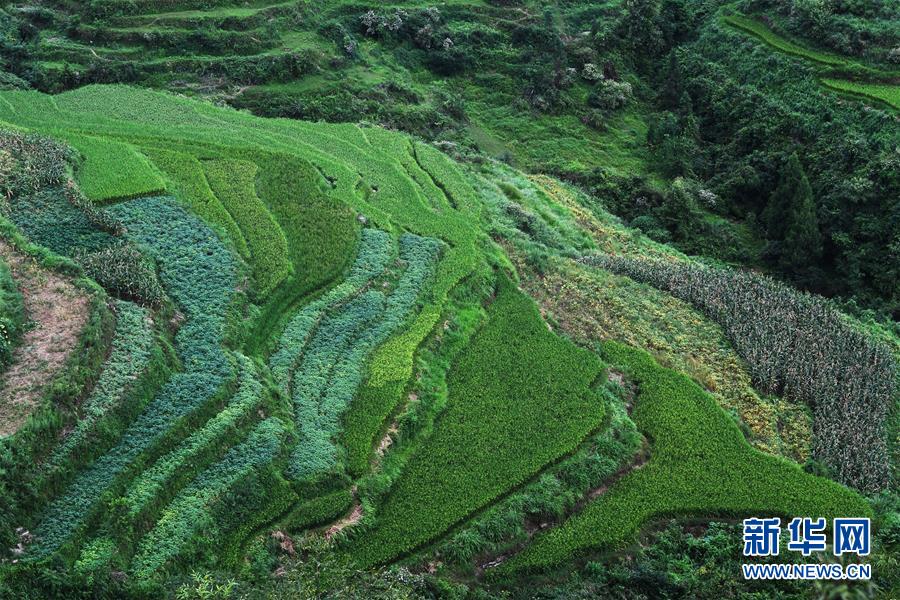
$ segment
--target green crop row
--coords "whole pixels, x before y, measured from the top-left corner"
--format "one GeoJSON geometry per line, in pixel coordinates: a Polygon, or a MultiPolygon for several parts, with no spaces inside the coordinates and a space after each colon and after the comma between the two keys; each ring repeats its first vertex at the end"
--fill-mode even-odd
{"type": "Polygon", "coordinates": [[[162,498],[170,497],[178,488],[178,482],[183,482],[218,449],[226,445],[235,431],[239,431],[242,423],[251,418],[262,401],[264,385],[258,380],[255,366],[250,359],[237,354],[239,370],[239,388],[223,409],[171,451],[157,460],[154,464],[145,470],[132,482],[123,498],[127,516],[136,521],[145,520],[147,515],[162,498]]]}
{"type": "Polygon", "coordinates": [[[165,184],[160,174],[146,158],[138,153],[131,145],[105,138],[75,135],[66,135],[66,140],[83,155],[84,160],[76,172],[76,177],[84,194],[92,201],[101,202],[125,198],[129,198],[165,192],[165,184]]]}
{"type": "Polygon", "coordinates": [[[81,415],[75,427],[53,451],[45,464],[45,470],[50,472],[67,465],[73,454],[87,451],[86,446],[97,444],[97,438],[107,437],[100,432],[107,428],[106,421],[128,408],[122,405],[130,398],[131,389],[149,366],[154,354],[155,338],[149,313],[145,309],[125,301],[119,301],[115,303],[116,321],[115,335],[112,342],[112,348],[91,393],[81,406],[81,415]]]}
{"type": "Polygon", "coordinates": [[[167,198],[149,198],[119,204],[109,209],[124,223],[132,240],[144,246],[159,264],[162,281],[170,296],[187,318],[175,337],[175,349],[183,363],[184,371],[173,376],[127,429],[114,447],[79,474],[66,491],[48,507],[36,530],[42,542],[35,548],[37,557],[47,556],[62,546],[87,522],[102,496],[125,471],[134,467],[140,455],[154,450],[195,411],[216,399],[233,376],[230,362],[222,347],[227,310],[235,292],[236,278],[234,259],[211,230],[167,198]]]}
{"type": "Polygon", "coordinates": [[[814,409],[814,454],[833,470],[836,479],[863,490],[879,490],[888,484],[890,476],[885,424],[896,396],[899,367],[889,347],[860,330],[824,299],[799,292],[766,277],[747,272],[707,268],[680,263],[606,256],[589,261],[609,270],[652,285],[694,305],[711,319],[720,324],[736,350],[748,364],[754,385],[764,393],[778,394],[804,403],[814,409]]]}
{"type": "Polygon", "coordinates": [[[356,343],[363,330],[373,327],[377,321],[377,317],[385,310],[384,295],[376,290],[361,293],[340,306],[335,314],[322,319],[304,350],[303,356],[292,376],[292,397],[297,425],[301,439],[292,451],[290,468],[287,473],[293,478],[303,480],[310,479],[332,469],[337,462],[336,449],[331,440],[336,431],[336,413],[344,408],[339,405],[328,406],[328,394],[340,394],[344,393],[342,375],[347,367],[354,368],[353,364],[347,364],[347,357],[355,353],[356,343]]]}
{"type": "Polygon", "coordinates": [[[829,520],[836,516],[868,517],[872,512],[865,500],[856,493],[832,481],[805,473],[799,466],[786,460],[761,453],[750,447],[734,420],[718,407],[712,397],[685,375],[661,367],[645,352],[609,341],[604,346],[604,356],[610,364],[624,368],[639,386],[639,396],[632,416],[639,429],[652,442],[651,459],[647,464],[630,472],[606,492],[560,526],[538,537],[519,554],[499,567],[498,573],[507,574],[522,570],[538,570],[553,566],[589,549],[614,549],[628,542],[640,527],[655,518],[674,515],[729,515],[734,517],[771,515],[824,517],[829,520]]]}
{"type": "Polygon", "coordinates": [[[298,504],[292,511],[281,520],[289,532],[301,532],[309,528],[339,517],[350,509],[353,502],[353,496],[349,489],[341,489],[298,504]]]}
{"type": "Polygon", "coordinates": [[[481,205],[473,188],[454,163],[433,147],[424,143],[416,142],[413,148],[413,155],[419,165],[433,180],[438,187],[443,191],[451,205],[462,214],[477,221],[481,212],[481,205]]]}
{"type": "Polygon", "coordinates": [[[287,237],[288,256],[295,273],[284,285],[292,299],[301,297],[329,282],[340,274],[352,256],[358,235],[358,226],[355,216],[349,207],[328,196],[320,187],[318,172],[306,161],[282,152],[254,152],[253,160],[262,166],[257,179],[257,192],[261,200],[266,203],[287,237]]]}
{"type": "Polygon", "coordinates": [[[249,353],[267,353],[287,319],[317,290],[328,285],[342,274],[353,256],[358,237],[359,226],[350,208],[327,195],[320,186],[319,176],[314,167],[304,160],[286,153],[242,150],[233,154],[263,166],[257,178],[257,193],[279,223],[287,238],[288,258],[293,266],[293,275],[286,279],[262,306],[247,349],[249,353]]]}
{"type": "Polygon", "coordinates": [[[285,269],[294,271],[267,295],[248,341],[248,353],[265,352],[271,340],[284,325],[284,315],[289,315],[312,291],[334,279],[345,267],[355,245],[358,226],[349,208],[327,195],[320,187],[316,170],[304,160],[283,152],[273,152],[252,148],[202,145],[185,141],[165,143],[167,149],[140,146],[169,177],[176,181],[175,188],[188,199],[195,212],[212,224],[225,230],[239,254],[252,265],[257,276],[269,277],[269,269],[257,265],[247,244],[255,241],[257,257],[273,239],[284,236],[287,250],[285,269]],[[231,200],[226,210],[210,189],[210,182],[202,171],[221,161],[241,166],[245,170],[252,170],[262,165],[255,178],[247,177],[241,186],[245,199],[239,202],[231,182],[219,182],[216,192],[231,200]]]}
{"type": "Polygon", "coordinates": [[[754,18],[738,15],[723,16],[724,21],[759,38],[771,46],[785,53],[804,58],[823,64],[837,66],[843,66],[852,61],[842,57],[817,51],[794,43],[782,37],[773,31],[761,21],[754,18]]]}
{"type": "Polygon", "coordinates": [[[862,96],[886,103],[896,109],[900,111],[900,85],[884,83],[867,83],[840,79],[824,78],[821,81],[825,86],[839,91],[862,96]]]}
{"type": "Polygon", "coordinates": [[[551,523],[562,519],[593,493],[636,459],[641,451],[642,437],[628,415],[623,401],[617,398],[609,398],[610,425],[589,438],[571,455],[545,470],[539,477],[490,507],[462,526],[436,548],[435,554],[441,562],[467,567],[479,556],[493,557],[507,553],[526,544],[530,538],[528,524],[533,523],[551,523]]]}
{"type": "Polygon", "coordinates": [[[338,451],[334,439],[340,429],[341,419],[358,388],[364,372],[363,367],[368,354],[400,326],[413,307],[426,280],[430,277],[439,248],[436,241],[408,234],[400,237],[400,260],[406,267],[389,296],[374,290],[361,293],[336,309],[335,313],[324,318],[309,341],[303,357],[293,375],[292,393],[295,409],[295,419],[302,439],[294,449],[289,473],[300,480],[315,477],[336,468],[338,451]]]}
{"type": "Polygon", "coordinates": [[[589,387],[602,373],[602,365],[592,354],[549,332],[533,302],[518,291],[504,275],[500,277],[495,300],[488,309],[488,323],[475,335],[466,351],[457,359],[448,376],[449,402],[432,434],[412,456],[382,505],[377,508],[377,524],[356,541],[350,553],[363,565],[381,564],[412,550],[447,531],[453,525],[527,479],[549,463],[574,449],[588,434],[603,422],[604,409],[601,397],[589,387]]]}
{"type": "Polygon", "coordinates": [[[417,184],[402,164],[408,164],[410,147],[404,144],[384,145],[384,152],[374,153],[361,140],[357,146],[352,140],[365,136],[347,137],[347,125],[308,124],[283,120],[266,120],[155,92],[118,86],[87,86],[55,97],[52,103],[39,94],[24,92],[4,92],[0,104],[0,119],[46,131],[90,132],[93,136],[107,136],[124,139],[135,145],[164,146],[164,140],[174,142],[185,141],[195,146],[248,148],[287,154],[308,162],[329,185],[328,195],[363,213],[373,222],[387,229],[400,227],[414,233],[440,238],[469,252],[478,235],[476,223],[478,199],[474,192],[450,161],[431,148],[423,147],[420,153],[435,184],[427,189],[417,184]],[[446,187],[461,210],[436,211],[433,207],[441,202],[425,198],[436,187],[446,187]]]}
{"type": "Polygon", "coordinates": [[[132,564],[135,575],[140,578],[147,578],[167,562],[190,550],[192,540],[199,535],[215,538],[215,523],[210,514],[217,503],[244,479],[270,463],[279,452],[286,430],[284,424],[275,416],[260,423],[251,431],[246,440],[230,449],[221,460],[204,471],[177,495],[165,509],[153,529],[141,540],[138,552],[132,564]]]}
{"type": "Polygon", "coordinates": [[[354,397],[351,407],[346,416],[344,438],[348,456],[348,466],[351,473],[356,476],[362,475],[368,467],[368,460],[377,435],[385,420],[396,407],[413,370],[413,356],[416,349],[434,327],[440,315],[440,310],[430,305],[422,309],[412,324],[376,349],[370,360],[368,379],[354,397]]]}
{"type": "Polygon", "coordinates": [[[291,265],[288,259],[288,243],[284,233],[269,211],[256,195],[255,184],[258,168],[255,163],[233,160],[204,161],[203,166],[210,188],[238,225],[247,243],[256,291],[260,298],[264,298],[283,280],[290,275],[291,265]]]}
{"type": "Polygon", "coordinates": [[[210,224],[223,230],[239,255],[247,260],[250,256],[246,241],[238,226],[230,214],[212,192],[206,179],[200,161],[192,155],[184,152],[165,149],[142,147],[142,150],[152,161],[172,182],[171,187],[176,197],[187,204],[195,214],[210,224]]]}
{"type": "Polygon", "coordinates": [[[382,231],[368,228],[363,230],[358,254],[345,280],[305,307],[292,317],[282,334],[276,350],[269,362],[273,377],[286,395],[290,396],[290,379],[308,339],[328,308],[356,294],[366,285],[385,270],[392,256],[392,247],[390,235],[382,231]]]}

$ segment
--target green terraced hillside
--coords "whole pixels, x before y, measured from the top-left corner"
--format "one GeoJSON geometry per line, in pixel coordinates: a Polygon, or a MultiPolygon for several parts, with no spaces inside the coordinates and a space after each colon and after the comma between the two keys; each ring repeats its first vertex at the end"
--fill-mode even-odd
{"type": "MultiPolygon", "coordinates": [[[[896,344],[885,331],[841,315],[822,299],[800,295],[761,276],[749,287],[737,271],[715,270],[622,224],[576,188],[551,177],[527,175],[497,161],[455,162],[431,144],[377,127],[264,118],[161,92],[118,85],[90,86],[53,96],[34,91],[0,91],[0,155],[6,192],[0,242],[4,385],[14,385],[54,327],[65,329],[65,354],[39,368],[51,385],[30,390],[28,403],[4,395],[0,464],[0,539],[12,550],[0,569],[0,591],[16,596],[157,597],[208,593],[257,597],[375,597],[387,587],[410,597],[462,592],[469,585],[498,592],[604,551],[625,548],[659,518],[734,519],[758,515],[874,516],[872,498],[891,486],[889,413],[896,396],[896,344]],[[770,294],[799,315],[763,332],[742,325],[760,296],[770,294]],[[48,280],[67,311],[23,330],[23,314],[40,315],[48,280]],[[810,360],[793,363],[760,347],[781,348],[789,339],[810,360]],[[721,278],[684,290],[672,271],[721,278]],[[852,363],[856,380],[833,382],[827,372],[852,363]],[[332,578],[309,587],[315,563],[332,578]],[[804,318],[828,324],[816,340],[804,318]],[[838,431],[824,415],[833,413],[851,428],[838,431]],[[851,436],[859,452],[836,452],[851,436]]],[[[186,3],[170,14],[194,14],[186,3]]]]}

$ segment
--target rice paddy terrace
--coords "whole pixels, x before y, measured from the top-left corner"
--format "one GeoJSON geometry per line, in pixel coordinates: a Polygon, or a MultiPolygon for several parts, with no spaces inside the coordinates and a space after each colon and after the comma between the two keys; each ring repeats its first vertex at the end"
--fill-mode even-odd
{"type": "MultiPolygon", "coordinates": [[[[253,571],[274,537],[293,553],[289,537],[315,531],[330,539],[328,552],[358,569],[441,563],[446,572],[506,585],[520,577],[624,546],[660,517],[870,516],[869,496],[891,485],[889,412],[896,397],[896,344],[817,300],[760,277],[708,268],[625,227],[611,215],[584,210],[580,192],[549,177],[524,175],[500,163],[456,164],[432,146],[384,129],[261,118],[182,97],[122,86],[89,86],[54,96],[33,92],[0,92],[0,157],[5,195],[0,277],[4,329],[0,538],[9,549],[0,580],[13,587],[41,567],[74,574],[58,593],[110,578],[130,593],[151,595],[194,569],[253,571]],[[757,310],[767,300],[793,315],[760,327],[757,310]],[[835,480],[805,472],[799,465],[812,455],[828,466],[835,480]],[[526,527],[535,518],[549,521],[546,533],[526,527]]],[[[217,16],[249,19],[280,7],[247,6],[217,16]]],[[[151,20],[194,18],[186,6],[151,20]]]]}
{"type": "Polygon", "coordinates": [[[772,21],[765,15],[746,16],[742,15],[728,15],[721,18],[725,23],[755,37],[777,51],[806,60],[822,69],[819,81],[825,88],[852,96],[863,98],[900,111],[900,71],[874,68],[835,53],[811,48],[806,43],[790,41],[767,25],[772,21]]]}

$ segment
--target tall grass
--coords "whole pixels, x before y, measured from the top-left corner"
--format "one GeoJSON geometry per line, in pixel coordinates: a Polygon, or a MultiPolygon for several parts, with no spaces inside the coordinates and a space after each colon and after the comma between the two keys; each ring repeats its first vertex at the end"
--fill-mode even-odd
{"type": "Polygon", "coordinates": [[[739,354],[747,361],[755,386],[766,394],[777,394],[806,403],[814,410],[814,455],[828,466],[837,480],[860,490],[875,491],[886,488],[890,482],[886,423],[897,394],[898,366],[890,348],[869,336],[821,298],[798,292],[769,278],[748,272],[707,268],[680,263],[626,258],[605,255],[589,260],[600,267],[652,285],[693,304],[722,327],[739,354]]]}

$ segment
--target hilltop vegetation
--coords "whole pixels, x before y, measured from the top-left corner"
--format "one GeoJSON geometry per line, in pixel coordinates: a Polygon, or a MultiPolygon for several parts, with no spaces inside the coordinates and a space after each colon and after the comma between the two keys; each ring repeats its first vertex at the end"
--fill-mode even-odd
{"type": "MultiPolygon", "coordinates": [[[[553,174],[581,184],[598,202],[654,238],[693,253],[765,269],[805,289],[842,298],[896,320],[898,257],[893,248],[897,228],[896,109],[900,20],[890,3],[800,2],[646,0],[592,4],[464,1],[433,5],[416,1],[391,5],[341,2],[171,3],[96,2],[89,7],[50,1],[36,7],[7,3],[6,68],[39,90],[58,91],[97,82],[129,82],[209,97],[261,115],[355,123],[362,120],[442,142],[460,155],[475,150],[528,170],[553,174]],[[808,215],[822,245],[795,259],[792,233],[769,222],[770,205],[783,203],[776,192],[795,151],[812,193],[808,215]]],[[[159,180],[148,171],[139,189],[154,191],[159,180]]],[[[101,151],[129,155],[109,141],[101,151]]],[[[96,142],[72,139],[75,146],[96,142]]]]}
{"type": "MultiPolygon", "coordinates": [[[[592,597],[607,593],[636,598],[802,597],[811,589],[792,582],[747,582],[737,576],[741,543],[734,522],[750,516],[872,517],[874,581],[849,584],[849,594],[900,594],[898,509],[900,185],[895,16],[888,3],[646,0],[595,3],[461,0],[439,4],[190,0],[67,2],[0,3],[0,588],[0,597],[483,598],[592,597]]],[[[844,593],[845,582],[820,582],[822,595],[844,593]]]]}

